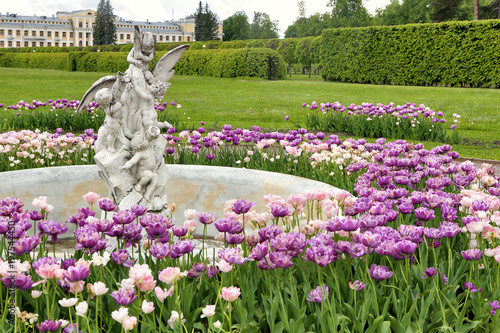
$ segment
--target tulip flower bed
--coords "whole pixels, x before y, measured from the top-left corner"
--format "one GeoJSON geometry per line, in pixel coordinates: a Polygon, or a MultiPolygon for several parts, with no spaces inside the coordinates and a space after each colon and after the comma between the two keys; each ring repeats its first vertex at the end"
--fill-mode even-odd
{"type": "MultiPolygon", "coordinates": [[[[88,106],[84,107],[82,112],[77,113],[76,110],[80,104],[78,100],[58,99],[54,100],[50,99],[46,102],[38,101],[34,100],[30,103],[22,100],[15,104],[6,106],[0,103],[0,108],[4,108],[4,111],[15,111],[15,116],[6,116],[0,130],[15,130],[29,128],[38,129],[42,131],[49,131],[58,128],[63,128],[67,131],[82,132],[87,129],[92,129],[96,131],[101,127],[104,121],[105,115],[102,109],[100,109],[97,102],[91,102],[88,106]]],[[[182,106],[174,101],[172,102],[155,103],[155,108],[158,112],[158,117],[159,121],[168,121],[176,126],[179,122],[179,116],[164,111],[169,104],[178,108],[182,106]]]]}
{"type": "Polygon", "coordinates": [[[458,154],[445,145],[430,150],[401,140],[386,143],[382,138],[373,144],[351,140],[342,142],[334,137],[320,139],[317,134],[295,132],[284,134],[226,129],[201,139],[200,132],[181,132],[178,138],[168,133],[171,146],[165,158],[212,163],[219,155],[232,156],[237,165],[263,165],[283,161],[283,168],[309,169],[349,188],[350,183],[356,197],[343,190],[305,192],[284,198],[271,194],[266,196],[267,210],[258,212],[252,209],[253,203],[241,199],[228,201],[223,212],[185,211],[186,221],[172,221],[171,216],[148,213],[139,205],[126,211],[117,211],[111,200],[89,193],[84,196],[89,205],[82,208],[66,222],[46,219],[52,208],[42,196],[32,203],[36,210],[30,209],[16,198],[4,198],[0,203],[1,258],[0,273],[3,278],[0,289],[2,329],[15,332],[9,321],[15,319],[23,332],[36,327],[41,331],[90,332],[149,331],[200,332],[326,332],[422,331],[491,332],[497,330],[500,293],[500,178],[489,164],[477,169],[469,162],[453,163],[458,154]],[[62,260],[54,259],[53,245],[67,230],[67,223],[77,224],[75,255],[62,260]],[[219,232],[220,250],[206,254],[204,238],[198,247],[192,238],[194,230],[213,223],[219,232]],[[253,142],[252,149],[240,144],[236,152],[226,151],[222,143],[253,142]],[[177,145],[186,139],[192,147],[177,145]],[[117,248],[111,248],[111,239],[116,239],[117,248]],[[20,308],[10,315],[13,304],[20,308]]]}
{"type": "Polygon", "coordinates": [[[402,106],[391,103],[387,105],[370,103],[359,105],[352,104],[348,106],[343,106],[339,103],[320,103],[313,102],[309,106],[306,102],[302,105],[310,110],[306,119],[306,128],[338,133],[345,132],[349,134],[363,137],[380,138],[378,137],[444,142],[459,143],[458,133],[455,129],[460,115],[453,114],[454,122],[450,128],[453,132],[450,138],[447,134],[444,125],[446,120],[442,111],[436,112],[425,106],[408,103],[402,106]]]}

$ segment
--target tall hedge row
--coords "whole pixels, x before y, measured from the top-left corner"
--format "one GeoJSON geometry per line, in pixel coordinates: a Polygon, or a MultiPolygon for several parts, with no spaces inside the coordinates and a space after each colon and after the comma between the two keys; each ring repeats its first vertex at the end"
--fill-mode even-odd
{"type": "Polygon", "coordinates": [[[68,55],[64,53],[49,54],[45,53],[30,53],[32,54],[25,53],[21,54],[11,53],[0,53],[0,67],[34,68],[48,69],[61,70],[67,70],[68,66],[68,55]]]}
{"type": "MultiPolygon", "coordinates": [[[[212,76],[219,77],[258,77],[272,79],[283,79],[286,74],[285,64],[279,53],[273,50],[264,48],[248,48],[246,49],[234,49],[200,50],[186,51],[181,59],[174,68],[179,74],[212,76]]],[[[46,53],[0,53],[0,67],[36,68],[91,72],[98,72],[115,73],[119,71],[123,72],[128,68],[129,64],[124,53],[114,52],[90,52],[79,51],[75,52],[50,54],[46,53]]],[[[150,69],[167,51],[158,52],[150,65],[150,69]]]]}
{"type": "MultiPolygon", "coordinates": [[[[187,75],[198,75],[220,77],[258,77],[272,79],[283,79],[286,74],[285,64],[279,53],[273,50],[264,48],[251,48],[249,49],[228,49],[206,50],[199,50],[187,51],[180,60],[175,67],[176,73],[187,75]]],[[[157,55],[158,58],[163,55],[161,53],[157,55]]]]}
{"type": "Polygon", "coordinates": [[[486,87],[500,87],[500,20],[490,20],[489,21],[457,22],[434,24],[419,24],[384,27],[350,28],[329,29],[323,31],[320,46],[320,55],[322,66],[322,75],[325,80],[351,82],[408,85],[432,85],[486,87]]]}

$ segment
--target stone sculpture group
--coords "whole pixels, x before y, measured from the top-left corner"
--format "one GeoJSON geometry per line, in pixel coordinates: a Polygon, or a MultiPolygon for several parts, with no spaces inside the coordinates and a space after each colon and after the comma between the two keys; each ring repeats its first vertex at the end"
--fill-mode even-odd
{"type": "Polygon", "coordinates": [[[96,81],[83,97],[78,111],[94,99],[105,112],[105,120],[98,132],[98,138],[94,147],[96,153],[94,158],[99,168],[99,174],[108,184],[109,194],[121,210],[140,204],[152,211],[161,211],[167,206],[166,189],[166,168],[163,157],[167,141],[161,134],[161,130],[172,126],[167,122],[159,122],[155,107],[155,102],[162,99],[170,85],[169,80],[174,74],[173,68],[189,45],[182,45],[172,50],[159,59],[152,71],[149,71],[149,64],[155,56],[155,37],[149,32],[142,33],[136,25],[134,35],[134,45],[127,57],[129,67],[124,73],[118,72],[116,76],[106,76],[96,81]]]}

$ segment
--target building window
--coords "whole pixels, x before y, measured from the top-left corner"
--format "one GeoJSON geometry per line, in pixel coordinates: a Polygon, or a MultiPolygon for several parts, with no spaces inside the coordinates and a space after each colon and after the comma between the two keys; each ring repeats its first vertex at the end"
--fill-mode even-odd
{"type": "Polygon", "coordinates": [[[90,37],[91,34],[90,33],[86,33],[86,39],[90,40],[91,36],[90,37]]]}
{"type": "Polygon", "coordinates": [[[8,41],[8,47],[12,47],[12,41],[8,41]]]}
{"type": "MultiPolygon", "coordinates": [[[[47,33],[47,37],[51,37],[52,33],[51,35],[51,31],[48,31],[47,33]]],[[[50,46],[50,45],[49,44],[49,46],[50,46]]]]}
{"type": "Polygon", "coordinates": [[[64,47],[66,47],[66,42],[63,42],[62,45],[64,47]]]}
{"type": "Polygon", "coordinates": [[[79,28],[82,28],[83,26],[83,22],[79,22],[79,28]]]}
{"type": "Polygon", "coordinates": [[[176,41],[176,37],[174,36],[172,36],[172,41],[175,42],[176,41]]]}
{"type": "Polygon", "coordinates": [[[36,31],[32,31],[32,36],[36,36],[36,31]]]}
{"type": "Polygon", "coordinates": [[[8,35],[11,36],[12,34],[12,30],[8,30],[8,35]]]}
{"type": "Polygon", "coordinates": [[[39,36],[43,37],[44,35],[44,31],[40,31],[39,34],[39,36]]]}
{"type": "Polygon", "coordinates": [[[65,38],[66,38],[66,32],[62,32],[62,37],[65,38]]]}
{"type": "Polygon", "coordinates": [[[4,29],[0,29],[0,36],[4,36],[4,29]]]}
{"type": "Polygon", "coordinates": [[[19,47],[17,48],[21,47],[21,42],[19,41],[16,42],[16,47],[19,47]]]}
{"type": "Polygon", "coordinates": [[[47,42],[47,46],[50,47],[51,47],[51,42],[47,42]]]}
{"type": "Polygon", "coordinates": [[[36,42],[32,42],[32,47],[36,47],[36,42]]]}
{"type": "Polygon", "coordinates": [[[81,32],[79,32],[79,38],[83,38],[83,33],[81,32]]]}
{"type": "Polygon", "coordinates": [[[24,43],[24,47],[28,47],[29,46],[29,42],[25,41],[24,43]]]}
{"type": "Polygon", "coordinates": [[[87,21],[86,24],[86,28],[90,27],[89,26],[87,21]]]}
{"type": "Polygon", "coordinates": [[[55,42],[55,47],[59,47],[59,43],[57,42],[55,42]]]}
{"type": "Polygon", "coordinates": [[[21,31],[20,30],[16,30],[16,36],[21,36],[21,31]]]}
{"type": "Polygon", "coordinates": [[[120,40],[123,40],[124,36],[124,34],[120,34],[120,40]]]}
{"type": "Polygon", "coordinates": [[[0,41],[0,47],[4,47],[4,41],[0,41]]]}
{"type": "Polygon", "coordinates": [[[131,39],[130,38],[130,34],[127,34],[127,40],[131,39]]]}
{"type": "Polygon", "coordinates": [[[163,37],[161,34],[159,37],[160,42],[161,41],[163,41],[163,37]]]}
{"type": "Polygon", "coordinates": [[[40,47],[43,47],[44,46],[44,42],[40,42],[40,47]]]}
{"type": "Polygon", "coordinates": [[[190,42],[190,36],[187,37],[187,42],[190,42]]]}
{"type": "Polygon", "coordinates": [[[167,41],[169,41],[169,36],[166,36],[165,39],[167,41]]]}
{"type": "Polygon", "coordinates": [[[69,37],[72,38],[74,37],[73,31],[72,33],[71,31],[69,37]]]}
{"type": "Polygon", "coordinates": [[[55,37],[59,37],[59,33],[57,30],[55,33],[55,37]]]}
{"type": "Polygon", "coordinates": [[[28,36],[29,34],[30,33],[26,30],[24,30],[24,36],[28,36]]]}

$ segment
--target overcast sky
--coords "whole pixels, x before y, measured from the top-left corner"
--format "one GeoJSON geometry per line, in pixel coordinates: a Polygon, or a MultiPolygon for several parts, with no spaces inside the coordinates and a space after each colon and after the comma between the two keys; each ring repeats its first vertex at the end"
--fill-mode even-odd
{"type": "MultiPolygon", "coordinates": [[[[251,23],[255,11],[267,13],[273,21],[279,21],[280,36],[283,36],[284,32],[298,17],[298,0],[204,0],[203,5],[208,2],[209,8],[217,14],[222,21],[240,10],[245,11],[251,23]]],[[[155,0],[110,0],[114,10],[114,14],[127,20],[160,21],[183,18],[194,13],[198,6],[200,0],[183,0],[177,1],[155,0]]],[[[84,9],[91,9],[96,10],[99,0],[16,0],[12,1],[2,1],[0,8],[2,15],[7,12],[22,15],[45,15],[50,16],[58,11],[70,11],[84,9]]],[[[324,13],[331,9],[327,6],[328,0],[305,0],[307,16],[316,13],[324,13]]],[[[370,13],[374,14],[377,8],[384,8],[391,0],[364,0],[364,4],[370,13]]]]}

